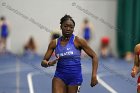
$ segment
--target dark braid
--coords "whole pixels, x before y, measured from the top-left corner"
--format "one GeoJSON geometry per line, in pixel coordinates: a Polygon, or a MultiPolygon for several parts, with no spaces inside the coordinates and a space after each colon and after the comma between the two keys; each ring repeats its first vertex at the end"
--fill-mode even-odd
{"type": "Polygon", "coordinates": [[[63,22],[69,20],[70,19],[74,24],[75,27],[75,22],[74,21],[70,15],[65,15],[65,16],[61,18],[60,22],[61,26],[63,22]]]}

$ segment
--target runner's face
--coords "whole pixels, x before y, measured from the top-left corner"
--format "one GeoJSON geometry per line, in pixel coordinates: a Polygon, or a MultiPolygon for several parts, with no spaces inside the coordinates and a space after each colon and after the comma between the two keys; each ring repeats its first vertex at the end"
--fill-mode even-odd
{"type": "Polygon", "coordinates": [[[70,37],[72,34],[74,30],[74,23],[69,19],[65,21],[64,21],[62,25],[61,26],[63,36],[68,37],[70,37]]]}

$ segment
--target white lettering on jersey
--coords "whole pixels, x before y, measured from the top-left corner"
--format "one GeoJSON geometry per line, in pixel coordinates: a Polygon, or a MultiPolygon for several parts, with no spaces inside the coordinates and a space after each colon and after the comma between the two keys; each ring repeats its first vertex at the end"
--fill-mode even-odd
{"type": "Polygon", "coordinates": [[[73,55],[73,51],[70,51],[66,52],[57,54],[57,56],[62,56],[73,55]]]}

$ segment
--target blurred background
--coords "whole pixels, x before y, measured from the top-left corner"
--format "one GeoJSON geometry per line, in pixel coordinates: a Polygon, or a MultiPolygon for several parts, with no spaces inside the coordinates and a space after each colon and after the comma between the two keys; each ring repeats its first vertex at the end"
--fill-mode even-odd
{"type": "MultiPolygon", "coordinates": [[[[99,93],[136,93],[136,79],[132,79],[130,76],[131,69],[133,65],[134,53],[133,55],[135,45],[139,43],[140,41],[140,0],[35,0],[0,0],[0,31],[1,35],[0,40],[0,70],[1,68],[0,77],[0,93],[51,93],[51,82],[50,82],[55,70],[55,66],[48,70],[41,68],[40,63],[47,50],[50,40],[57,38],[61,36],[60,23],[60,19],[66,14],[71,15],[74,20],[76,24],[74,34],[86,40],[90,46],[97,54],[99,58],[99,76],[101,80],[99,83],[99,85],[92,89],[89,86],[81,88],[81,93],[86,93],[83,91],[90,91],[87,93],[93,93],[92,91],[99,93]],[[103,82],[112,88],[108,88],[103,83],[103,82]],[[46,83],[42,82],[47,79],[46,83]],[[120,83],[116,82],[117,79],[120,83]],[[123,82],[122,86],[119,85],[123,82]],[[124,88],[128,88],[125,91],[124,88]],[[114,89],[113,92],[111,89],[114,89]],[[107,73],[105,74],[101,73],[107,73]]],[[[91,59],[87,57],[85,53],[82,53],[83,71],[84,76],[85,80],[85,84],[88,84],[89,82],[91,72],[90,68],[91,59]]]]}
{"type": "Polygon", "coordinates": [[[80,27],[84,19],[84,18],[88,18],[90,20],[94,27],[93,36],[91,44],[92,48],[97,51],[100,43],[100,38],[104,36],[108,36],[111,40],[112,46],[114,51],[116,51],[116,33],[115,29],[118,27],[116,27],[117,7],[117,0],[87,0],[89,1],[83,0],[76,1],[74,0],[73,1],[63,0],[57,1],[53,0],[49,1],[45,0],[39,1],[31,1],[33,0],[25,1],[16,0],[12,1],[4,0],[5,1],[1,1],[0,12],[1,10],[1,16],[5,16],[11,27],[10,31],[9,40],[10,43],[8,47],[9,47],[10,51],[15,52],[13,53],[18,53],[22,52],[22,48],[25,42],[26,43],[27,42],[31,35],[32,36],[34,37],[36,41],[38,46],[38,51],[36,51],[40,54],[44,54],[47,48],[51,34],[52,31],[57,31],[61,33],[60,28],[60,19],[66,14],[71,15],[75,21],[76,22],[75,33],[76,35],[81,36],[77,34],[80,33],[80,27]],[[3,3],[5,3],[5,6],[2,6],[3,3]]]}

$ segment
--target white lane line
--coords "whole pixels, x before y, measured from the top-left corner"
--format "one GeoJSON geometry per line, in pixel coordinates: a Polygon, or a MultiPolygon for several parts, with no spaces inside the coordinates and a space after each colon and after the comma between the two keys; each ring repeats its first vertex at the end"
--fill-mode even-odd
{"type": "Polygon", "coordinates": [[[111,87],[98,76],[97,75],[98,82],[109,91],[111,92],[109,93],[119,93],[111,87]]]}
{"type": "Polygon", "coordinates": [[[32,76],[36,74],[38,74],[38,72],[30,72],[32,73],[28,73],[27,76],[28,83],[29,89],[29,93],[34,93],[34,89],[32,80],[32,76]]]}
{"type": "Polygon", "coordinates": [[[27,74],[27,78],[29,89],[29,93],[34,93],[34,90],[32,77],[35,75],[40,75],[42,73],[36,72],[32,72],[27,74]]]}
{"type": "Polygon", "coordinates": [[[29,89],[29,93],[34,93],[33,85],[32,78],[32,73],[29,73],[27,76],[28,83],[29,89]]]}
{"type": "MultiPolygon", "coordinates": [[[[113,74],[106,74],[102,73],[104,74],[97,75],[98,82],[104,87],[111,93],[119,93],[115,90],[105,82],[100,78],[102,76],[111,75],[113,74]],[[99,78],[99,76],[100,76],[100,77],[99,78]]],[[[86,74],[84,73],[88,74],[86,73],[91,73],[88,67],[87,69],[87,66],[83,65],[82,65],[83,70],[84,68],[83,73],[86,74]]]]}
{"type": "Polygon", "coordinates": [[[19,62],[20,62],[17,58],[16,65],[16,93],[20,93],[20,66],[19,62]]]}

